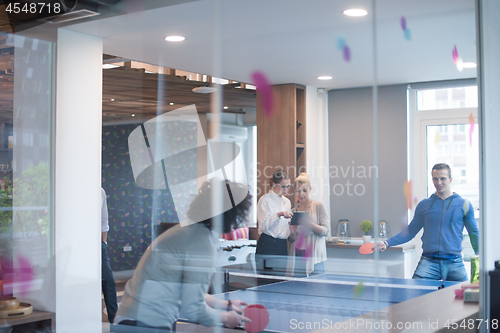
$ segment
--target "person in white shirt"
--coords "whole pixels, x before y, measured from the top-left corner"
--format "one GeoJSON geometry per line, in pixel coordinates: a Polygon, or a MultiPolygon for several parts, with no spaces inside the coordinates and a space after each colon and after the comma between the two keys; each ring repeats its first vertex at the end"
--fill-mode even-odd
{"type": "MultiPolygon", "coordinates": [[[[291,208],[291,202],[286,196],[288,190],[291,186],[288,174],[283,170],[278,170],[273,175],[271,182],[271,190],[260,198],[258,202],[258,231],[260,235],[257,243],[256,254],[257,260],[264,269],[271,267],[265,265],[267,259],[273,259],[274,263],[278,266],[277,260],[283,259],[284,267],[276,267],[279,271],[279,268],[286,268],[287,248],[287,240],[290,235],[290,223],[292,215],[291,208]]],[[[276,274],[279,272],[272,272],[276,274]]]]}
{"type": "Polygon", "coordinates": [[[101,232],[102,272],[102,292],[104,296],[109,322],[113,323],[117,310],[117,297],[115,281],[113,275],[110,265],[107,252],[107,234],[109,230],[106,194],[105,190],[101,186],[101,232]]]}

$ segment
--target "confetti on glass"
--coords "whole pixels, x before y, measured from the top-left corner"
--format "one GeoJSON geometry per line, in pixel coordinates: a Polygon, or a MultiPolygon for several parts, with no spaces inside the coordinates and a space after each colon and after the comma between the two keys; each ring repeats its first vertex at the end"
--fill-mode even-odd
{"type": "Polygon", "coordinates": [[[474,118],[472,112],[469,116],[470,127],[469,132],[469,138],[470,146],[472,146],[472,137],[475,125],[475,123],[474,118]]]}
{"type": "Polygon", "coordinates": [[[406,198],[406,201],[407,209],[412,209],[412,181],[410,180],[408,181],[406,181],[404,185],[404,194],[406,198]]]}
{"type": "Polygon", "coordinates": [[[260,101],[264,110],[264,115],[268,117],[272,115],[273,109],[273,93],[272,88],[266,76],[262,72],[256,71],[251,74],[253,84],[256,86],[257,92],[261,96],[260,101]]]}
{"type": "Polygon", "coordinates": [[[302,248],[305,240],[305,233],[303,231],[299,230],[299,235],[298,233],[296,244],[296,248],[302,248]]]}
{"type": "Polygon", "coordinates": [[[464,67],[463,66],[463,60],[461,56],[458,53],[456,45],[454,45],[454,47],[452,50],[452,55],[453,61],[460,72],[462,72],[464,67]]]}
{"type": "Polygon", "coordinates": [[[16,280],[20,285],[19,294],[24,295],[28,293],[31,288],[31,286],[34,276],[33,268],[29,260],[23,256],[19,256],[18,261],[18,266],[16,270],[16,280]]]}
{"type": "Polygon", "coordinates": [[[404,38],[409,41],[411,40],[411,33],[410,29],[406,29],[404,32],[404,38]]]}
{"type": "Polygon", "coordinates": [[[350,62],[351,59],[351,55],[350,48],[346,45],[343,50],[343,55],[344,59],[346,62],[350,62]]]}
{"type": "Polygon", "coordinates": [[[353,293],[354,291],[354,297],[356,298],[360,298],[365,292],[365,287],[362,280],[354,287],[353,293]]]}
{"type": "Polygon", "coordinates": [[[344,60],[344,61],[349,62],[350,62],[351,58],[351,51],[348,45],[347,46],[346,38],[343,36],[338,36],[337,39],[337,49],[342,52],[344,60]]]}
{"type": "Polygon", "coordinates": [[[346,45],[346,41],[345,37],[341,36],[338,36],[337,39],[337,49],[339,50],[343,50],[346,45]]]}
{"type": "Polygon", "coordinates": [[[2,278],[3,282],[2,289],[3,287],[2,294],[0,296],[13,294],[13,288],[14,276],[15,276],[12,262],[8,259],[6,258],[2,258],[1,265],[0,267],[2,272],[2,278]]]}
{"type": "Polygon", "coordinates": [[[407,26],[407,22],[405,17],[403,15],[400,20],[401,28],[403,30],[404,34],[404,38],[409,41],[411,40],[411,32],[409,28],[407,26]]]}
{"type": "Polygon", "coordinates": [[[458,52],[456,46],[457,45],[455,45],[452,51],[453,62],[456,64],[458,57],[458,52]]]}
{"type": "Polygon", "coordinates": [[[434,143],[437,144],[440,142],[440,135],[439,131],[436,131],[436,133],[434,143]]]}

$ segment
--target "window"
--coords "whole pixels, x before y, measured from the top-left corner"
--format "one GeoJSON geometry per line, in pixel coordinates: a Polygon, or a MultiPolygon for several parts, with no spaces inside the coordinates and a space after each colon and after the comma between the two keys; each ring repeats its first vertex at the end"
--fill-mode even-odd
{"type": "Polygon", "coordinates": [[[417,111],[444,109],[449,109],[464,108],[477,107],[478,105],[477,86],[470,86],[468,87],[462,87],[439,89],[418,90],[416,95],[417,111]]]}

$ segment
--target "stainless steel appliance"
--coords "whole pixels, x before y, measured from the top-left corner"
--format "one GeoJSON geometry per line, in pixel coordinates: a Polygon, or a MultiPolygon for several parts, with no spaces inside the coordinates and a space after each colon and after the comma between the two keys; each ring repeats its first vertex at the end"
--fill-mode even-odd
{"type": "Polygon", "coordinates": [[[347,219],[342,219],[338,221],[337,228],[337,240],[345,240],[350,237],[350,233],[349,222],[347,219]]]}
{"type": "Polygon", "coordinates": [[[390,228],[388,224],[385,220],[379,220],[378,223],[378,230],[379,238],[381,238],[385,239],[390,237],[390,228]]]}

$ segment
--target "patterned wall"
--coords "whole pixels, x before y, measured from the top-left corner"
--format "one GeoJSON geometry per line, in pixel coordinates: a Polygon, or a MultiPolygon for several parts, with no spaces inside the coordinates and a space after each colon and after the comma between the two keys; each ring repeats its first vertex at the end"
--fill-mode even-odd
{"type": "MultiPolygon", "coordinates": [[[[107,194],[110,230],[108,234],[108,253],[112,270],[117,271],[135,269],[137,263],[151,242],[155,224],[162,222],[179,222],[170,191],[166,190],[154,190],[144,189],[136,186],[133,175],[129,156],[128,137],[133,130],[141,124],[132,125],[116,125],[103,127],[102,149],[102,185],[107,194]],[[123,248],[127,244],[133,247],[131,252],[124,252],[123,248]]],[[[191,134],[196,133],[196,124],[177,124],[169,130],[177,133],[178,137],[197,139],[191,134]]],[[[184,163],[181,168],[187,172],[196,172],[197,165],[190,163],[184,163]]]]}

